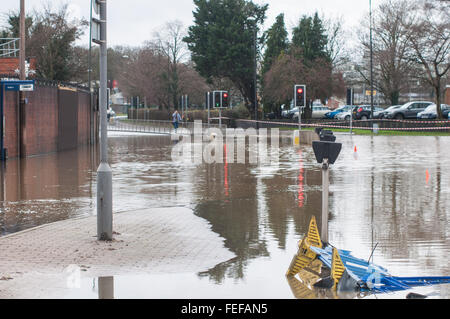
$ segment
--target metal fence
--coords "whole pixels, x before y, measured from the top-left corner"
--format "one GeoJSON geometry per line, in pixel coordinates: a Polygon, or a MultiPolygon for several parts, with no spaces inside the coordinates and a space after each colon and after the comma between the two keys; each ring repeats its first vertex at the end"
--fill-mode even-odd
{"type": "MultiPolygon", "coordinates": [[[[418,120],[414,119],[408,120],[382,119],[380,120],[353,120],[352,125],[352,129],[366,130],[370,131],[374,130],[391,131],[404,131],[427,132],[435,131],[440,132],[450,132],[450,120],[418,120]]],[[[255,127],[257,122],[259,128],[298,128],[298,122],[278,120],[270,121],[237,120],[236,120],[237,126],[246,129],[246,128],[255,127]]],[[[302,122],[302,128],[314,128],[318,127],[334,129],[350,129],[350,121],[324,120],[306,120],[302,122]]]]}
{"type": "MultiPolygon", "coordinates": [[[[145,120],[130,120],[126,118],[114,117],[109,120],[108,125],[108,131],[117,132],[130,132],[135,133],[158,134],[169,135],[174,133],[174,127],[171,121],[145,120]]],[[[177,131],[178,134],[193,134],[194,128],[195,123],[191,122],[180,122],[177,131]]],[[[202,129],[206,129],[210,128],[221,129],[223,132],[226,128],[226,125],[219,126],[218,124],[214,124],[202,123],[202,129]]]]}

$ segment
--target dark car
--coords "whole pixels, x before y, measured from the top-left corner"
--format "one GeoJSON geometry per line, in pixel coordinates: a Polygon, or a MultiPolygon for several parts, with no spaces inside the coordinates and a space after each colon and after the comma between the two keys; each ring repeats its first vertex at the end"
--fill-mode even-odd
{"type": "Polygon", "coordinates": [[[422,112],[429,106],[433,104],[433,102],[427,101],[413,101],[415,102],[410,102],[404,105],[385,114],[385,118],[392,119],[399,119],[397,120],[406,119],[416,119],[418,114],[418,113],[422,112]]]}
{"type": "Polygon", "coordinates": [[[370,119],[371,115],[371,106],[369,105],[361,105],[363,106],[359,106],[353,109],[353,118],[357,120],[365,120],[370,119]]]}
{"type": "Polygon", "coordinates": [[[272,113],[266,113],[265,115],[265,119],[273,120],[276,119],[277,116],[275,112],[270,112],[272,113]]]}

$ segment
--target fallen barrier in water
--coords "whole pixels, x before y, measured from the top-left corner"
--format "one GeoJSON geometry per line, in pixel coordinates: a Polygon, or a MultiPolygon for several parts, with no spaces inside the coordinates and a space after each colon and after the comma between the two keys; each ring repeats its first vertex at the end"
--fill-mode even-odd
{"type": "Polygon", "coordinates": [[[402,277],[392,276],[387,269],[375,264],[353,256],[350,251],[344,250],[339,250],[328,243],[322,242],[314,215],[310,222],[307,234],[299,243],[299,248],[297,253],[294,257],[286,274],[289,283],[297,295],[312,296],[313,292],[313,288],[322,288],[329,289],[334,293],[358,292],[379,293],[385,293],[408,290],[416,287],[427,286],[450,283],[450,277],[402,277]],[[300,282],[294,281],[295,275],[299,275],[300,282]]]}

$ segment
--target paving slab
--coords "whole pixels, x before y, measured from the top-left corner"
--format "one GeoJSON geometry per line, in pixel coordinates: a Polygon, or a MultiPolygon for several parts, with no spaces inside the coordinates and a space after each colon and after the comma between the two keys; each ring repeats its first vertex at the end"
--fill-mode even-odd
{"type": "Polygon", "coordinates": [[[224,246],[224,239],[212,231],[208,222],[196,216],[188,208],[174,208],[148,209],[114,214],[114,240],[110,242],[99,242],[96,237],[97,225],[96,216],[57,222],[17,233],[0,238],[0,298],[57,298],[64,295],[64,291],[71,288],[70,283],[75,273],[88,278],[141,274],[196,273],[208,270],[221,263],[231,259],[236,256],[224,246]]]}

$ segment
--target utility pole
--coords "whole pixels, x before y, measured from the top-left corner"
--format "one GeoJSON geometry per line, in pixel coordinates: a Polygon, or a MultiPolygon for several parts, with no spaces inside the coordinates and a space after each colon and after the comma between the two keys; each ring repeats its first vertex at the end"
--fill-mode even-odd
{"type": "Polygon", "coordinates": [[[256,20],[255,18],[254,31],[254,96],[255,102],[254,101],[255,110],[255,118],[257,131],[259,126],[258,121],[258,104],[257,85],[257,25],[256,20]]]}
{"type": "MultiPolygon", "coordinates": [[[[25,18],[25,0],[20,0],[20,7],[19,26],[20,40],[19,47],[20,45],[19,54],[19,70],[20,74],[19,76],[21,81],[26,80],[26,68],[25,64],[26,46],[26,41],[25,18]]],[[[20,91],[18,94],[18,101],[17,124],[17,130],[18,134],[17,138],[18,144],[18,158],[24,157],[23,146],[23,129],[24,131],[23,115],[25,107],[25,103],[24,92],[20,91]]]]}
{"type": "Polygon", "coordinates": [[[93,144],[95,139],[94,136],[94,125],[93,127],[94,119],[94,111],[93,107],[94,105],[93,101],[92,86],[92,36],[92,16],[93,4],[93,0],[91,0],[90,3],[90,21],[89,42],[88,64],[88,83],[90,98],[90,143],[93,144]]]}
{"type": "Polygon", "coordinates": [[[19,66],[20,72],[20,80],[23,80],[22,81],[26,79],[25,60],[25,44],[26,46],[25,39],[26,35],[25,24],[25,0],[20,0],[20,22],[19,20],[20,26],[20,43],[19,58],[20,68],[19,66]]]}
{"type": "Polygon", "coordinates": [[[100,81],[99,102],[101,131],[100,138],[100,157],[101,161],[97,173],[97,236],[99,241],[109,241],[113,239],[113,228],[112,222],[113,218],[112,209],[112,171],[108,163],[108,147],[107,124],[107,108],[108,104],[107,95],[107,0],[95,0],[97,9],[100,13],[100,20],[94,19],[91,21],[100,29],[93,41],[100,45],[100,81]]]}
{"type": "Polygon", "coordinates": [[[373,129],[373,125],[374,105],[374,95],[373,74],[373,36],[372,15],[372,0],[369,0],[370,10],[370,69],[371,95],[370,93],[371,99],[371,109],[372,127],[373,129]]]}

